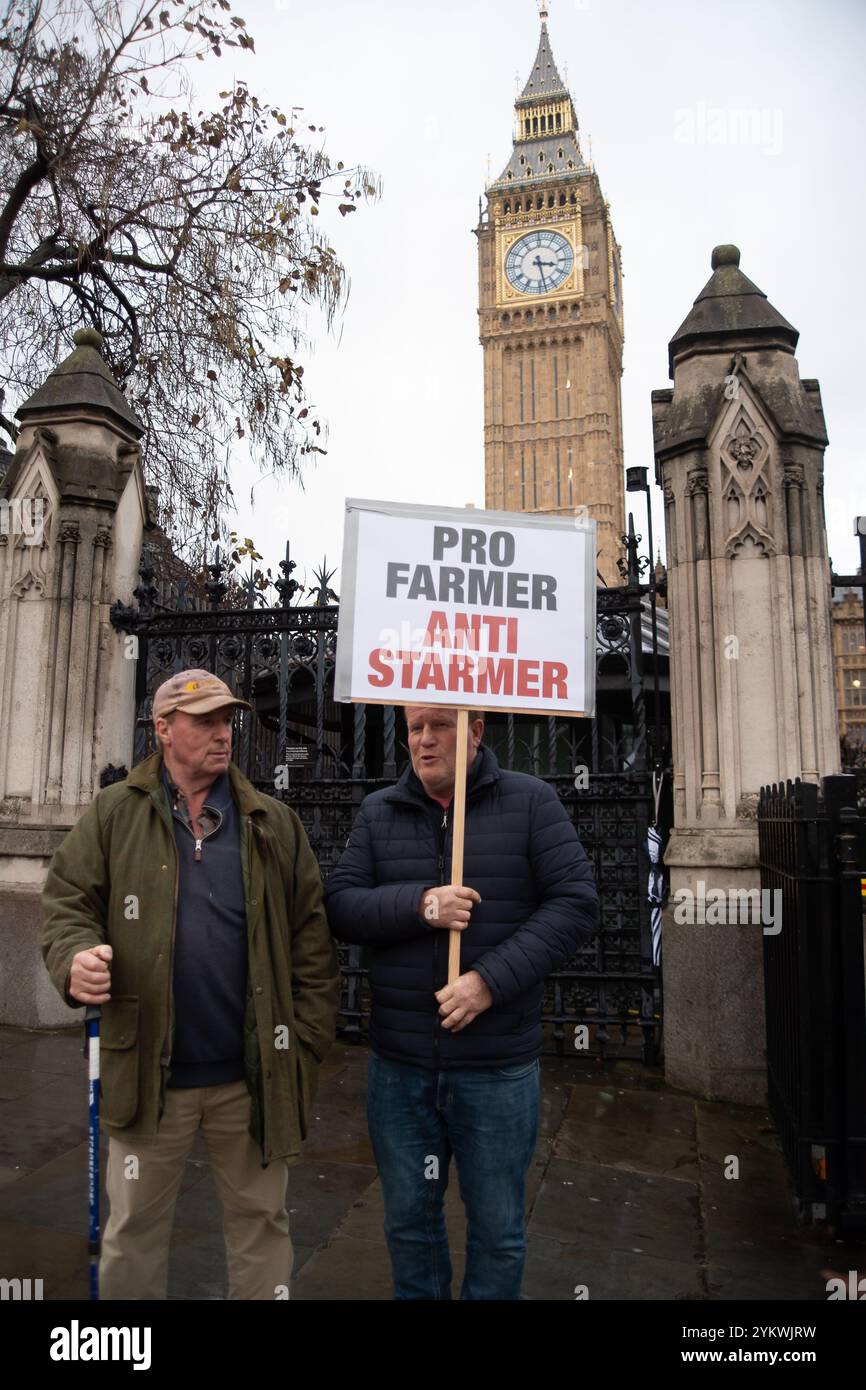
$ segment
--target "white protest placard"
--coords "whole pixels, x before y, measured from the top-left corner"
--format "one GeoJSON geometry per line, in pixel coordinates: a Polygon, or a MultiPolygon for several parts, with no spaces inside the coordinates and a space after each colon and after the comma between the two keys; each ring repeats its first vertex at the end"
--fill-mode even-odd
{"type": "Polygon", "coordinates": [[[595,714],[596,521],[582,514],[572,518],[347,499],[335,681],[335,700],[428,705],[591,717],[595,714]]]}

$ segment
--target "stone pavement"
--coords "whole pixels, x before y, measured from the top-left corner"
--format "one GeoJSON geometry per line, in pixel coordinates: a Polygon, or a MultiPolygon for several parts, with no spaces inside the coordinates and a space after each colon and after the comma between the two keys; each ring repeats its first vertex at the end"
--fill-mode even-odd
{"type": "MultiPolygon", "coordinates": [[[[585,1285],[592,1300],[827,1300],[821,1268],[855,1268],[863,1247],[827,1243],[797,1226],[793,1197],[769,1114],[763,1108],[703,1102],[667,1086],[661,1071],[634,1062],[544,1058],[541,1129],[528,1191],[529,1243],[523,1297],[534,1300],[574,1300],[576,1286],[585,1285]],[[739,1157],[739,1179],[724,1178],[727,1155],[739,1157]]],[[[80,1029],[50,1033],[0,1027],[0,1277],[43,1278],[45,1299],[87,1298],[86,1079],[80,1029]]],[[[324,1067],[304,1161],[290,1169],[289,1203],[296,1256],[291,1297],[302,1300],[385,1300],[391,1297],[390,1268],[382,1231],[382,1199],[365,1123],[366,1049],[337,1043],[324,1067]]],[[[175,1299],[223,1299],[225,1272],[220,1210],[202,1140],[195,1141],[177,1205],[168,1296],[175,1299]]],[[[462,1274],[465,1224],[453,1169],[446,1204],[457,1295],[462,1274]]]]}

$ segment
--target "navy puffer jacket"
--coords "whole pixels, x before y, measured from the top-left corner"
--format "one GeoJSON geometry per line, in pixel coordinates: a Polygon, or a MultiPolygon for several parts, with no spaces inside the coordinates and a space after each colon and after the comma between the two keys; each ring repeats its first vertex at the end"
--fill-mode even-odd
{"type": "Polygon", "coordinates": [[[423,890],[451,881],[451,812],[427,796],[410,764],[394,787],[374,792],[363,801],[346,847],[326,887],[326,910],[336,939],[371,947],[372,1047],[382,1057],[432,1068],[501,1066],[536,1057],[542,1048],[541,1009],[544,979],[574,953],[579,942],[599,930],[599,902],[591,866],[570,819],[552,787],[535,777],[501,770],[493,753],[482,744],[477,750],[468,778],[465,829],[464,884],[477,890],[483,900],[473,906],[469,925],[461,934],[461,971],[478,970],[490,988],[495,1004],[457,1033],[441,1028],[435,992],[447,983],[449,931],[429,925],[418,911],[423,890]]]}

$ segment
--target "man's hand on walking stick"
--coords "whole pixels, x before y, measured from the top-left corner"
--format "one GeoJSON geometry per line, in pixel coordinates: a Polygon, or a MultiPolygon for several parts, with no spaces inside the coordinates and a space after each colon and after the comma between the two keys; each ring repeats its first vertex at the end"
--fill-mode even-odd
{"type": "Polygon", "coordinates": [[[91,1005],[97,1005],[110,1001],[110,964],[113,954],[111,945],[101,944],[95,947],[78,952],[73,958],[69,977],[69,995],[80,1003],[91,1005]]]}

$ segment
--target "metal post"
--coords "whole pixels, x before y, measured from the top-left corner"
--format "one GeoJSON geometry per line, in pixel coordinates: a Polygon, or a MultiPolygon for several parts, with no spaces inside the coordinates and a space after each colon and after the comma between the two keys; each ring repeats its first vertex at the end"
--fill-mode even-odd
{"type": "MultiPolygon", "coordinates": [[[[645,704],[643,690],[642,614],[640,588],[640,568],[637,549],[639,540],[635,533],[633,515],[630,511],[628,517],[628,533],[626,539],[628,550],[628,585],[634,592],[630,595],[629,634],[629,673],[633,721],[633,772],[646,772],[648,761],[647,756],[645,704]]],[[[621,771],[616,765],[613,771],[621,771]]]]}
{"type": "Polygon", "coordinates": [[[650,598],[653,664],[654,713],[655,735],[655,755],[653,761],[653,771],[660,772],[662,765],[660,703],[658,667],[657,602],[650,487],[648,480],[648,468],[641,466],[626,469],[626,491],[641,491],[646,493],[650,568],[648,590],[650,598]]]}
{"type": "MultiPolygon", "coordinates": [[[[238,761],[245,776],[252,779],[255,775],[252,767],[251,754],[251,738],[252,734],[251,711],[242,711],[240,716],[241,732],[238,761]]],[[[248,702],[252,703],[252,633],[247,629],[244,635],[244,652],[241,696],[248,702]]],[[[251,558],[249,575],[246,585],[246,607],[251,613],[255,607],[255,592],[254,563],[251,558]]]]}
{"type": "Polygon", "coordinates": [[[662,759],[660,706],[658,662],[658,647],[656,593],[656,578],[655,571],[650,490],[647,484],[646,491],[650,568],[649,572],[653,663],[654,715],[655,739],[655,756],[652,764],[656,772],[661,771],[662,759]]]}
{"type": "MultiPolygon", "coordinates": [[[[288,648],[289,636],[285,626],[281,626],[279,642],[279,674],[278,683],[279,719],[279,733],[277,747],[277,761],[282,766],[286,766],[286,735],[288,680],[288,648]]],[[[284,569],[285,581],[290,581],[292,568],[290,554],[290,545],[287,539],[285,552],[284,569]]],[[[281,607],[288,608],[291,600],[291,589],[287,586],[280,593],[281,607]]]]}

